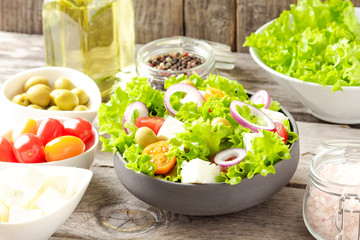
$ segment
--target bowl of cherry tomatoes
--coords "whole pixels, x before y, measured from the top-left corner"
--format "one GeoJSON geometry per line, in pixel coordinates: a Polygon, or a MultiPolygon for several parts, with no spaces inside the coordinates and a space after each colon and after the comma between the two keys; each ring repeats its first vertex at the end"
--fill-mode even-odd
{"type": "Polygon", "coordinates": [[[95,150],[99,140],[99,137],[97,132],[90,122],[82,118],[71,117],[69,118],[57,118],[27,119],[12,129],[0,136],[0,169],[8,168],[31,164],[36,165],[61,166],[68,166],[89,169],[93,163],[95,150]]]}

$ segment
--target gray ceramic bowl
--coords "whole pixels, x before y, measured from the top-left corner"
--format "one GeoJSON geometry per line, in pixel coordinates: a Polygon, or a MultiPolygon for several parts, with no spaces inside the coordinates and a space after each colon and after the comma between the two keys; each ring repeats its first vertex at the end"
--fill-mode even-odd
{"type": "MultiPolygon", "coordinates": [[[[276,174],[269,174],[265,177],[258,174],[251,179],[243,179],[238,185],[231,185],[223,183],[207,184],[185,184],[166,181],[151,177],[141,173],[137,173],[125,167],[126,162],[118,152],[114,157],[114,163],[116,174],[126,189],[136,197],[145,202],[155,207],[177,213],[191,215],[211,215],[224,214],[239,211],[259,204],[270,198],[284,187],[292,177],[297,167],[299,159],[299,140],[290,146],[291,159],[281,161],[275,165],[276,174]]],[[[291,114],[283,108],[282,112],[289,118],[293,131],[298,134],[298,129],[295,121],[291,114]]]]}

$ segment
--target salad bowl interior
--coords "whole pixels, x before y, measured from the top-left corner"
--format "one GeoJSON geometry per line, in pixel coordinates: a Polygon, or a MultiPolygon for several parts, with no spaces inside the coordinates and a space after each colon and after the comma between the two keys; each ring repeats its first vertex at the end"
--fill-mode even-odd
{"type": "MultiPolygon", "coordinates": [[[[360,94],[360,86],[344,86],[341,91],[332,92],[333,85],[327,85],[323,86],[316,83],[303,81],[286,75],[276,71],[265,64],[261,59],[259,50],[252,47],[250,47],[250,54],[254,61],[264,70],[269,73],[270,77],[289,92],[293,96],[298,99],[301,103],[307,107],[314,116],[322,120],[329,122],[343,124],[360,124],[360,104],[355,104],[360,94]]],[[[269,25],[276,20],[272,20],[261,27],[255,33],[262,33],[269,25]]],[[[360,23],[360,8],[354,8],[357,19],[360,23]]]]}
{"type": "MultiPolygon", "coordinates": [[[[270,198],[284,187],[292,177],[297,167],[299,159],[299,141],[295,141],[290,147],[290,159],[281,161],[274,166],[276,170],[276,174],[269,174],[265,177],[259,174],[255,175],[250,179],[243,179],[239,184],[231,185],[224,183],[202,184],[189,184],[166,181],[133,171],[125,166],[126,162],[118,151],[114,157],[114,165],[117,176],[127,190],[139,199],[155,207],[176,213],[191,215],[216,215],[229,213],[239,211],[254,206],[263,202],[270,198]]],[[[288,117],[293,131],[298,134],[298,129],[295,121],[291,114],[282,107],[282,112],[288,117]]]]}

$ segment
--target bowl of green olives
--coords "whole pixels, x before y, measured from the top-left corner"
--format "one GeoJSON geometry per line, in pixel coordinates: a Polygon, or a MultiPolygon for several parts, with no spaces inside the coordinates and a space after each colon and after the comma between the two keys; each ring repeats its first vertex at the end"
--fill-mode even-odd
{"type": "Polygon", "coordinates": [[[100,92],[95,82],[89,77],[83,73],[73,69],[62,67],[42,67],[24,71],[13,76],[6,80],[1,88],[0,97],[0,106],[7,114],[6,122],[10,125],[15,125],[23,119],[49,117],[80,117],[85,119],[90,122],[94,120],[101,102],[101,97],[100,92]]]}

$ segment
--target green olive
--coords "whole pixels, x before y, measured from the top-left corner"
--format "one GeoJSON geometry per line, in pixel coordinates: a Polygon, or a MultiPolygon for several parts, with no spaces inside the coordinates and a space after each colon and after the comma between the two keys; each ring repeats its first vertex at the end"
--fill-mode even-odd
{"type": "Polygon", "coordinates": [[[42,85],[38,84],[29,88],[27,92],[26,91],[27,96],[32,104],[36,104],[42,107],[49,105],[50,101],[50,95],[49,91],[42,85]]]}
{"type": "Polygon", "coordinates": [[[57,106],[51,106],[46,110],[53,111],[61,111],[61,109],[57,106]]]}
{"type": "Polygon", "coordinates": [[[89,109],[84,105],[78,105],[72,110],[75,111],[86,111],[89,109]]]}
{"type": "Polygon", "coordinates": [[[184,80],[179,83],[191,85],[192,86],[196,88],[197,88],[195,84],[191,81],[189,80],[184,80]]]}
{"type": "Polygon", "coordinates": [[[47,85],[43,84],[37,84],[33,86],[39,85],[46,89],[49,93],[53,90],[47,85]]]}
{"type": "Polygon", "coordinates": [[[24,85],[24,90],[25,92],[31,87],[37,84],[43,84],[49,86],[50,86],[49,83],[48,79],[42,76],[33,76],[26,80],[26,81],[24,85]]]}
{"type": "Polygon", "coordinates": [[[50,96],[51,102],[50,100],[50,105],[55,105],[55,103],[54,99],[57,92],[62,91],[59,89],[55,89],[50,92],[50,96]]]}
{"type": "Polygon", "coordinates": [[[60,90],[55,93],[54,100],[55,103],[60,109],[65,110],[72,110],[73,108],[79,104],[79,100],[77,96],[69,90],[65,89],[61,89],[63,90],[60,90]]]}
{"type": "Polygon", "coordinates": [[[221,117],[217,117],[213,119],[211,123],[211,125],[216,125],[220,123],[222,123],[227,126],[231,126],[231,123],[226,119],[221,117]]]}
{"type": "Polygon", "coordinates": [[[140,145],[140,146],[145,147],[148,145],[158,141],[156,136],[154,132],[150,128],[146,127],[142,127],[138,129],[135,134],[135,142],[140,145]]]}
{"type": "Polygon", "coordinates": [[[74,88],[70,91],[77,95],[79,99],[79,103],[80,105],[84,105],[88,103],[89,99],[89,97],[86,92],[82,89],[78,88],[74,88]]]}
{"type": "Polygon", "coordinates": [[[75,86],[69,79],[68,79],[64,77],[59,77],[61,78],[56,79],[54,86],[55,89],[66,89],[70,90],[76,87],[75,86]]]}
{"type": "Polygon", "coordinates": [[[19,94],[13,97],[12,102],[19,104],[23,106],[27,106],[31,103],[30,102],[28,98],[26,93],[21,93],[23,94],[19,94]]]}
{"type": "Polygon", "coordinates": [[[36,104],[31,104],[27,106],[27,107],[35,109],[42,109],[44,108],[36,104]]]}

